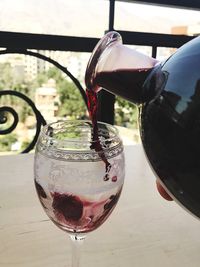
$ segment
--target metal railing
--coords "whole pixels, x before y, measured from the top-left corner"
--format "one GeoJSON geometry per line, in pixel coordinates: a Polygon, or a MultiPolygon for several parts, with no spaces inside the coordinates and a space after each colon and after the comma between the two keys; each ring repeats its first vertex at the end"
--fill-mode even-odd
{"type": "MultiPolygon", "coordinates": [[[[63,66],[53,60],[35,52],[31,52],[30,49],[39,50],[69,51],[80,52],[91,52],[96,44],[100,40],[97,38],[77,37],[39,34],[8,32],[0,31],[0,47],[5,49],[0,51],[0,54],[13,53],[19,53],[34,56],[47,61],[53,64],[68,75],[75,84],[77,88],[80,92],[85,102],[86,100],[85,92],[78,80],[63,66]]],[[[192,39],[192,36],[180,35],[176,35],[152,33],[123,31],[119,31],[114,27],[115,15],[115,0],[110,0],[109,13],[109,22],[108,29],[105,29],[105,32],[115,30],[119,32],[122,36],[124,43],[130,45],[137,45],[150,46],[152,49],[152,56],[156,57],[158,47],[170,47],[177,48],[192,39]]],[[[99,120],[114,124],[114,110],[115,96],[107,92],[102,90],[99,94],[100,109],[99,114],[99,120]]],[[[124,2],[142,3],[165,6],[171,6],[181,8],[188,8],[200,10],[200,5],[199,1],[173,1],[169,0],[161,1],[133,1],[129,0],[124,2]]],[[[46,123],[40,112],[31,101],[27,100],[28,104],[31,105],[36,115],[37,123],[37,127],[36,134],[33,141],[31,143],[23,152],[28,152],[34,147],[41,125],[46,123]]],[[[14,111],[7,107],[0,107],[0,123],[5,123],[7,113],[11,113],[14,118],[14,122],[12,127],[6,131],[0,131],[0,135],[9,133],[17,126],[17,116],[14,111]]],[[[0,91],[0,96],[7,93],[4,91],[0,91]]],[[[20,94],[13,92],[13,95],[20,97],[20,94]]],[[[7,94],[12,94],[10,90],[7,94]]]]}

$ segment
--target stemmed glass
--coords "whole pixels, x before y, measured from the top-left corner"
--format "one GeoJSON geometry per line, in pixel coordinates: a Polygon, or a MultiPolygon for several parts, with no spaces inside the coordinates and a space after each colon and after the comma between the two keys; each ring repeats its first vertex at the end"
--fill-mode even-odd
{"type": "Polygon", "coordinates": [[[41,204],[49,218],[61,229],[69,233],[72,241],[72,267],[79,267],[80,251],[80,243],[82,243],[87,233],[96,229],[108,218],[116,205],[122,189],[124,180],[124,160],[123,145],[116,128],[108,124],[98,122],[98,140],[93,142],[93,128],[91,122],[78,120],[74,121],[60,121],[47,125],[42,130],[36,148],[34,166],[34,178],[36,190],[41,204]],[[95,142],[102,148],[97,151],[95,148],[97,144],[95,142]],[[108,161],[110,167],[108,172],[106,166],[108,161]]]}

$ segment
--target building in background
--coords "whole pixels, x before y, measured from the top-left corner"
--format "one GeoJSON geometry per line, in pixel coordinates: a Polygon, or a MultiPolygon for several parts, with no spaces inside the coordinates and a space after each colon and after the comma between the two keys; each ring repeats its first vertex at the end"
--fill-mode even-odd
{"type": "MultiPolygon", "coordinates": [[[[54,65],[44,60],[38,58],[38,57],[21,54],[7,54],[0,57],[0,63],[9,63],[12,68],[14,76],[19,82],[24,81],[22,80],[31,81],[35,79],[39,73],[46,72],[52,67],[54,67],[54,65]]],[[[85,71],[90,54],[88,53],[69,52],[57,51],[53,51],[33,50],[31,51],[36,52],[54,60],[59,63],[66,68],[71,72],[73,76],[83,83],[84,81],[84,77],[85,71]]]]}
{"type": "Polygon", "coordinates": [[[35,92],[35,104],[37,108],[41,113],[43,115],[47,122],[51,122],[56,120],[57,113],[58,109],[59,97],[57,93],[56,84],[55,80],[53,79],[49,79],[47,83],[42,85],[42,87],[37,88],[35,92]]]}
{"type": "Polygon", "coordinates": [[[185,35],[196,36],[200,35],[200,23],[195,23],[197,24],[193,24],[186,26],[176,26],[172,27],[171,32],[173,34],[180,34],[185,35]]]}

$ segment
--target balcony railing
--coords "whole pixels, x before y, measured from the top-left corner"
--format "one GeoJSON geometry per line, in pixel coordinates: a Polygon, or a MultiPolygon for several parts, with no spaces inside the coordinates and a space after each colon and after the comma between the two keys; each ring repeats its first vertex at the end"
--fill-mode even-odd
{"type": "MultiPolygon", "coordinates": [[[[75,84],[77,88],[80,92],[85,102],[86,100],[85,92],[80,83],[66,68],[53,60],[35,52],[31,52],[30,49],[39,50],[69,51],[80,52],[91,52],[96,44],[100,40],[97,38],[64,36],[26,33],[10,32],[6,32],[0,31],[0,48],[2,48],[0,54],[13,53],[17,53],[29,55],[48,61],[68,75],[75,84]]],[[[152,47],[152,56],[156,57],[158,47],[168,47],[177,48],[192,39],[194,37],[183,35],[178,35],[164,34],[140,32],[120,31],[116,29],[122,36],[123,42],[128,45],[139,45],[152,47]]],[[[102,90],[99,94],[100,107],[99,120],[114,124],[114,110],[115,96],[107,92],[102,90]]],[[[162,0],[148,1],[133,1],[129,0],[128,2],[149,4],[154,5],[169,6],[181,8],[188,8],[196,10],[200,10],[200,4],[198,0],[188,1],[185,0],[181,1],[162,0]]],[[[45,120],[37,109],[32,101],[26,99],[27,103],[32,107],[36,115],[37,123],[37,130],[34,139],[28,147],[22,152],[28,152],[33,148],[37,139],[41,125],[46,124],[45,120]]],[[[11,113],[14,118],[14,124],[6,131],[0,131],[0,134],[6,134],[11,132],[16,126],[18,118],[15,111],[11,108],[7,107],[0,107],[0,123],[4,123],[6,120],[6,113],[11,113]]],[[[115,0],[110,0],[109,11],[109,24],[105,32],[112,30],[114,30],[115,12],[115,0]]],[[[4,94],[12,94],[18,97],[26,98],[26,97],[11,91],[0,91],[0,97],[4,94]]]]}

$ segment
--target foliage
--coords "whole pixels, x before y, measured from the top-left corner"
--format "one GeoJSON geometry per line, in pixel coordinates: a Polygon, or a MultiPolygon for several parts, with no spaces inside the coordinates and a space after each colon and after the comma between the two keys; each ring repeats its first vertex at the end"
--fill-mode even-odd
{"type": "MultiPolygon", "coordinates": [[[[0,70],[1,74],[0,79],[0,90],[8,89],[20,92],[28,97],[34,101],[35,94],[35,90],[39,87],[48,82],[49,79],[51,78],[55,79],[57,91],[59,96],[59,101],[55,103],[58,107],[57,117],[67,117],[71,119],[83,119],[88,118],[88,115],[86,105],[77,87],[62,71],[55,67],[50,68],[49,70],[38,74],[35,80],[31,81],[27,81],[23,75],[19,75],[15,69],[8,63],[0,63],[0,70]]],[[[119,97],[116,97],[115,114],[115,124],[126,127],[133,128],[137,127],[137,110],[136,106],[125,100],[119,97]]],[[[29,105],[23,100],[15,96],[7,95],[0,97],[0,106],[12,106],[17,112],[19,116],[19,120],[24,124],[28,115],[32,115],[32,111],[29,105]]],[[[17,136],[13,134],[10,134],[6,136],[0,136],[0,151],[7,151],[11,149],[11,145],[17,141],[17,136]]],[[[26,141],[22,145],[22,149],[28,146],[26,141]]],[[[8,117],[7,123],[10,123],[10,119],[12,122],[12,118],[8,117]]]]}
{"type": "Polygon", "coordinates": [[[17,138],[15,134],[8,134],[10,135],[0,136],[0,152],[8,151],[12,150],[11,149],[12,144],[16,142],[17,140],[17,138]]]}
{"type": "Polygon", "coordinates": [[[63,82],[62,86],[59,88],[60,100],[61,104],[59,107],[59,115],[62,116],[69,116],[74,119],[80,118],[84,118],[86,115],[86,106],[79,92],[72,83],[69,83],[63,82]]]}
{"type": "MultiPolygon", "coordinates": [[[[55,67],[50,68],[48,71],[44,72],[38,74],[36,79],[31,83],[24,80],[19,82],[13,73],[13,71],[9,63],[1,63],[0,66],[1,75],[0,80],[0,90],[4,89],[8,89],[15,90],[24,94],[33,99],[35,93],[35,89],[42,86],[45,83],[47,83],[48,79],[53,78],[56,82],[56,86],[58,91],[59,97],[59,103],[54,103],[58,105],[58,117],[69,117],[72,119],[87,118],[87,111],[86,106],[78,89],[72,81],[68,77],[64,76],[62,71],[55,67]]],[[[115,124],[126,127],[133,128],[137,127],[137,108],[131,103],[119,97],[116,97],[115,118],[115,124]]],[[[20,117],[22,122],[24,122],[26,117],[31,114],[31,110],[25,102],[20,100],[16,97],[4,96],[0,103],[2,104],[11,105],[15,108],[18,107],[20,117]]]]}
{"type": "Polygon", "coordinates": [[[72,127],[70,127],[70,131],[65,130],[67,131],[65,131],[56,133],[54,136],[56,139],[61,140],[66,139],[64,140],[69,139],[67,140],[71,139],[75,139],[80,138],[81,134],[81,131],[79,129],[78,130],[76,126],[72,127]]]}
{"type": "Polygon", "coordinates": [[[21,151],[22,151],[27,148],[30,143],[31,142],[25,141],[23,141],[21,147],[21,151]]]}
{"type": "Polygon", "coordinates": [[[4,90],[7,89],[17,91],[29,96],[33,96],[33,94],[31,94],[31,83],[27,81],[26,82],[23,78],[19,78],[19,75],[13,71],[13,69],[10,63],[0,63],[0,74],[1,72],[0,81],[0,90],[4,90]]]}
{"type": "Polygon", "coordinates": [[[133,104],[117,96],[116,98],[115,109],[115,124],[117,125],[126,127],[131,128],[137,128],[137,122],[138,112],[137,107],[133,104]]]}
{"type": "Polygon", "coordinates": [[[13,86],[12,69],[9,63],[1,63],[0,66],[0,74],[1,72],[0,81],[0,90],[11,88],[13,87],[13,86]]]}
{"type": "Polygon", "coordinates": [[[79,90],[72,81],[69,81],[67,77],[65,77],[61,71],[55,67],[51,67],[46,73],[44,72],[40,74],[39,75],[37,79],[37,84],[40,86],[44,83],[48,81],[48,79],[52,78],[56,81],[56,85],[58,92],[59,96],[58,111],[58,116],[65,117],[69,117],[73,119],[82,118],[86,117],[86,113],[87,111],[86,106],[79,91],[79,90]]]}
{"type": "MultiPolygon", "coordinates": [[[[16,73],[14,73],[12,68],[10,64],[8,63],[1,63],[0,66],[0,70],[1,74],[0,79],[0,90],[11,90],[19,92],[29,97],[29,98],[33,98],[34,94],[32,88],[31,83],[26,81],[22,79],[18,79],[16,73]]],[[[18,110],[18,114],[20,115],[22,123],[23,122],[24,122],[26,117],[30,114],[30,110],[31,110],[27,103],[23,100],[15,96],[5,95],[0,98],[0,104],[3,105],[7,105],[11,106],[16,110],[18,110]]]]}

